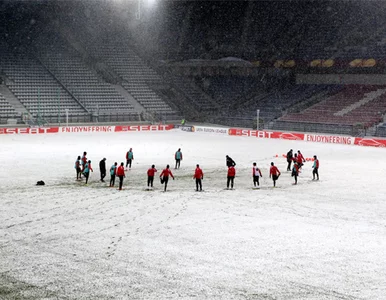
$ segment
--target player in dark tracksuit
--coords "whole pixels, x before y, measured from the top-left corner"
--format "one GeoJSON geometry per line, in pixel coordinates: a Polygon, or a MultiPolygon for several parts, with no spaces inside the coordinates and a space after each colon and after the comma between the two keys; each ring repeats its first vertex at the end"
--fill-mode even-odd
{"type": "Polygon", "coordinates": [[[161,184],[165,184],[164,189],[164,191],[166,191],[169,178],[170,175],[173,179],[174,181],[174,177],[170,169],[170,167],[168,164],[165,169],[161,172],[160,177],[161,180],[161,184]]]}
{"type": "Polygon", "coordinates": [[[287,171],[291,171],[291,165],[293,158],[293,151],[291,148],[289,152],[287,152],[287,156],[286,157],[288,165],[287,166],[287,171]]]}
{"type": "Polygon", "coordinates": [[[148,169],[147,173],[148,177],[147,184],[148,187],[153,187],[154,176],[157,171],[157,168],[156,170],[155,165],[152,165],[151,168],[148,169]]]}
{"type": "Polygon", "coordinates": [[[104,182],[104,179],[106,175],[106,158],[103,158],[99,163],[100,174],[101,178],[101,182],[104,182]]]}

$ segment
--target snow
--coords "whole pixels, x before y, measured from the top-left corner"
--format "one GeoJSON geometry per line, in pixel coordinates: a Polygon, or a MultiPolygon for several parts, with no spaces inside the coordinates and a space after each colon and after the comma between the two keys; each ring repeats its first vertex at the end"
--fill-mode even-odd
{"type": "Polygon", "coordinates": [[[0,135],[0,154],[2,166],[0,192],[0,299],[28,298],[33,299],[312,299],[383,299],[386,292],[386,227],[384,165],[385,150],[377,148],[264,139],[183,132],[174,130],[169,132],[77,133],[34,135],[0,135]],[[98,162],[106,156],[108,170],[112,163],[124,161],[125,154],[132,146],[135,158],[132,170],[127,171],[123,192],[99,182],[98,162]],[[286,167],[286,161],[281,155],[291,149],[300,149],[306,158],[317,154],[320,161],[320,181],[311,181],[312,162],[306,163],[295,187],[286,167]],[[170,180],[166,194],[156,175],[154,191],[145,191],[147,169],[154,163],[159,173],[166,164],[174,165],[174,153],[180,147],[184,156],[180,170],[172,170],[177,180],[170,180]],[[94,168],[88,185],[75,181],[74,161],[86,150],[94,168]],[[236,160],[235,190],[226,190],[225,154],[236,160]],[[263,173],[260,190],[252,190],[252,162],[257,162],[263,173]],[[197,162],[204,170],[203,193],[195,192],[195,182],[192,178],[197,162]],[[274,190],[268,176],[268,167],[272,160],[282,173],[274,190]],[[47,186],[34,186],[38,180],[44,180],[47,186]]]}

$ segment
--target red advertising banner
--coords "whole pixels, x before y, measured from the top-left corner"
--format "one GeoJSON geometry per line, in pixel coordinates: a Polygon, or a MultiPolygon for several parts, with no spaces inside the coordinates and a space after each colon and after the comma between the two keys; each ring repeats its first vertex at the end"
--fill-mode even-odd
{"type": "Polygon", "coordinates": [[[386,147],[386,140],[377,139],[365,138],[355,138],[354,144],[359,146],[363,146],[380,147],[386,147]]]}
{"type": "Polygon", "coordinates": [[[75,133],[82,132],[89,132],[87,133],[94,132],[114,132],[115,126],[69,126],[67,127],[60,127],[60,132],[63,133],[68,133],[77,132],[75,133]]]}
{"type": "Polygon", "coordinates": [[[304,134],[302,133],[290,133],[284,132],[262,131],[258,130],[240,129],[230,128],[228,131],[229,135],[244,136],[248,136],[260,138],[276,139],[297,140],[304,140],[304,134]]]}
{"type": "Polygon", "coordinates": [[[354,145],[363,146],[382,147],[386,147],[386,139],[358,138],[347,136],[337,136],[333,135],[313,134],[295,133],[285,132],[275,132],[244,129],[230,128],[228,132],[229,135],[240,136],[247,136],[260,138],[277,139],[298,140],[302,140],[311,142],[326,143],[339,144],[354,145]]]}
{"type": "Polygon", "coordinates": [[[322,135],[324,134],[304,134],[304,140],[306,141],[324,143],[343,144],[348,144],[350,145],[354,144],[354,137],[346,136],[322,135]]]}
{"type": "Polygon", "coordinates": [[[167,124],[163,125],[135,125],[119,126],[115,126],[115,132],[126,132],[145,131],[163,131],[170,130],[174,128],[174,125],[172,124],[167,124]]]}
{"type": "Polygon", "coordinates": [[[59,131],[59,127],[52,127],[48,128],[36,127],[37,128],[30,127],[32,128],[29,127],[25,128],[0,128],[0,134],[37,134],[54,133],[58,133],[59,131]]]}

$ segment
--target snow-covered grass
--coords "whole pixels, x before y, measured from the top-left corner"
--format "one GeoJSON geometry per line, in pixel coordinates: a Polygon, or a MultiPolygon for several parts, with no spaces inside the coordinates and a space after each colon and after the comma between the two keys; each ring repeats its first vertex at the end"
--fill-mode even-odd
{"type": "Polygon", "coordinates": [[[286,299],[384,299],[386,292],[386,222],[384,149],[278,140],[270,140],[169,131],[171,132],[87,133],[47,135],[0,135],[0,153],[2,169],[0,176],[0,299],[286,299]],[[99,182],[98,162],[106,156],[108,169],[112,163],[124,161],[126,151],[132,146],[135,158],[132,170],[127,172],[123,192],[99,182]],[[311,181],[311,162],[306,162],[296,187],[286,168],[286,161],[281,155],[291,149],[302,151],[307,158],[317,154],[320,160],[320,182],[311,181]],[[156,175],[154,191],[146,191],[146,170],[154,163],[159,172],[168,164],[174,167],[174,153],[180,147],[184,156],[180,170],[172,170],[177,180],[169,182],[168,192],[164,193],[156,175]],[[94,167],[88,186],[75,180],[74,161],[85,150],[94,167]],[[226,190],[225,154],[236,160],[235,190],[226,190]],[[196,192],[192,175],[198,162],[205,174],[202,193],[196,192]],[[252,190],[252,162],[257,162],[263,173],[260,190],[252,190]],[[273,160],[283,173],[274,190],[268,176],[268,167],[273,160]],[[44,180],[47,186],[34,186],[38,180],[44,180]]]}

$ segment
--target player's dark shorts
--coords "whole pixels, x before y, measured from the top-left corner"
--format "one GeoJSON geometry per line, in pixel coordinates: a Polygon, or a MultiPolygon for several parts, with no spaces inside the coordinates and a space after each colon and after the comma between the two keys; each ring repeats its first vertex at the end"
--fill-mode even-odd
{"type": "Polygon", "coordinates": [[[272,179],[275,181],[280,177],[276,175],[272,175],[272,179]]]}
{"type": "Polygon", "coordinates": [[[312,173],[314,174],[318,174],[318,168],[314,168],[312,173]]]}

